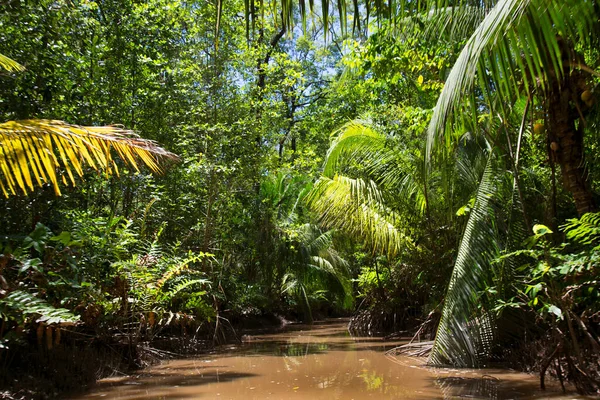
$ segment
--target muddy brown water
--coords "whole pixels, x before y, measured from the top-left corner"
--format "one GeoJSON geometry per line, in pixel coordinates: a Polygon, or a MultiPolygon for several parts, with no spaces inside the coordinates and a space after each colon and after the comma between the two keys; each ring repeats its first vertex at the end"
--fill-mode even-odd
{"type": "Polygon", "coordinates": [[[333,320],[311,326],[291,326],[279,333],[246,336],[241,344],[224,346],[209,354],[192,358],[165,361],[158,365],[139,371],[136,375],[103,379],[88,393],[80,399],[258,399],[464,399],[576,399],[576,395],[562,393],[557,383],[551,383],[545,392],[539,391],[539,377],[511,371],[494,369],[476,370],[434,369],[423,367],[424,360],[406,357],[389,358],[384,353],[402,342],[370,337],[353,337],[346,331],[347,321],[333,320]]]}

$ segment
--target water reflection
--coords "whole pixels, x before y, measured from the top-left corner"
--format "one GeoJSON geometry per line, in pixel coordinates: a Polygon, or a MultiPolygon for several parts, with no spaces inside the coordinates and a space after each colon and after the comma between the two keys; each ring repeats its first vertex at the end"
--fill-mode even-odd
{"type": "Polygon", "coordinates": [[[242,352],[247,356],[258,356],[265,355],[289,357],[303,357],[314,354],[321,354],[331,349],[330,345],[326,343],[291,343],[284,341],[277,341],[273,342],[263,342],[252,345],[250,349],[242,348],[242,352]]]}
{"type": "Polygon", "coordinates": [[[483,376],[480,378],[446,377],[438,378],[434,381],[440,388],[445,398],[463,398],[467,396],[472,398],[499,399],[499,387],[500,379],[489,376],[483,376]]]}
{"type": "Polygon", "coordinates": [[[310,327],[294,326],[281,333],[245,336],[243,343],[222,347],[212,354],[191,359],[173,360],[147,369],[134,376],[112,378],[100,381],[94,390],[81,398],[149,399],[200,398],[223,399],[449,399],[475,398],[480,399],[546,398],[561,395],[559,391],[546,393],[539,392],[537,379],[531,376],[503,371],[433,370],[422,367],[423,360],[404,358],[389,360],[383,353],[400,343],[379,338],[356,338],[348,335],[345,320],[310,327]]]}

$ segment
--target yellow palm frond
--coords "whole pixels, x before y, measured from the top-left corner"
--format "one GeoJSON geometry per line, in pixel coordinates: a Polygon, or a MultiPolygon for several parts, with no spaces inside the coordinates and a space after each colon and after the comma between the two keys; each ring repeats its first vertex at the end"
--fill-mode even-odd
{"type": "Polygon", "coordinates": [[[21,65],[15,61],[1,54],[0,55],[0,68],[2,68],[10,72],[17,71],[22,71],[26,69],[21,65]]]}
{"type": "Polygon", "coordinates": [[[69,181],[75,186],[75,174],[82,176],[84,166],[89,166],[96,170],[104,170],[108,174],[114,174],[118,176],[119,172],[113,153],[138,172],[140,164],[144,164],[154,172],[161,172],[160,159],[178,159],[176,155],[165,150],[152,141],[140,138],[131,131],[115,126],[87,127],[68,124],[58,120],[22,120],[0,123],[0,189],[5,196],[21,191],[25,194],[32,191],[36,183],[39,187],[48,182],[53,185],[56,194],[60,196],[59,179],[66,185],[69,181]]]}
{"type": "Polygon", "coordinates": [[[310,209],[318,215],[320,223],[326,227],[339,229],[357,238],[361,238],[375,252],[380,251],[392,257],[396,255],[404,249],[413,249],[414,245],[409,237],[405,236],[398,226],[399,216],[386,206],[381,192],[374,182],[351,178],[335,174],[333,178],[323,177],[319,178],[312,189],[307,195],[305,200],[310,209]]]}

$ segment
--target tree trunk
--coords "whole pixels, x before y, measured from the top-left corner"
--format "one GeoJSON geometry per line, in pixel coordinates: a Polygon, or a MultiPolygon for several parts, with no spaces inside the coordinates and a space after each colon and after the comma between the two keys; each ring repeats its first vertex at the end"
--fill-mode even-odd
{"type": "Polygon", "coordinates": [[[572,193],[578,214],[582,215],[596,210],[589,181],[584,159],[584,112],[588,107],[581,99],[581,95],[586,89],[587,82],[583,73],[580,69],[573,69],[569,66],[582,63],[570,44],[560,40],[563,54],[563,73],[549,72],[550,79],[546,95],[547,107],[547,114],[548,149],[552,162],[557,162],[560,166],[565,188],[572,193]]]}

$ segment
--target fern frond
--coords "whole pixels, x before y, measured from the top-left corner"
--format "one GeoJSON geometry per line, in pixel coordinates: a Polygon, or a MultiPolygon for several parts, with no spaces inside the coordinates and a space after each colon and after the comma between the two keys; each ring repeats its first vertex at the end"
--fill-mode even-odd
{"type": "MultiPolygon", "coordinates": [[[[206,279],[185,279],[173,287],[169,292],[169,297],[174,297],[179,293],[197,285],[210,285],[210,281],[206,279]]],[[[195,292],[198,294],[203,294],[207,292],[195,292]]]]}
{"type": "Polygon", "coordinates": [[[176,258],[174,263],[169,263],[166,270],[162,274],[162,276],[158,279],[157,284],[157,288],[160,290],[164,286],[166,282],[173,278],[182,274],[189,271],[190,265],[205,257],[210,257],[211,254],[201,252],[197,254],[193,254],[191,253],[184,259],[176,258]]]}
{"type": "Polygon", "coordinates": [[[566,224],[562,225],[561,228],[566,233],[566,237],[578,244],[587,245],[597,244],[600,240],[600,213],[587,213],[578,219],[569,219],[566,224]]]}
{"type": "Polygon", "coordinates": [[[285,293],[292,292],[294,291],[298,284],[298,281],[296,276],[292,273],[287,273],[283,276],[282,280],[281,289],[281,293],[285,293]]]}
{"type": "Polygon", "coordinates": [[[0,299],[0,303],[21,314],[26,317],[32,316],[36,316],[36,322],[43,322],[47,324],[64,324],[66,323],[73,324],[79,321],[80,317],[73,314],[70,310],[63,308],[56,308],[32,294],[21,290],[17,290],[10,293],[4,298],[0,299]]]}

